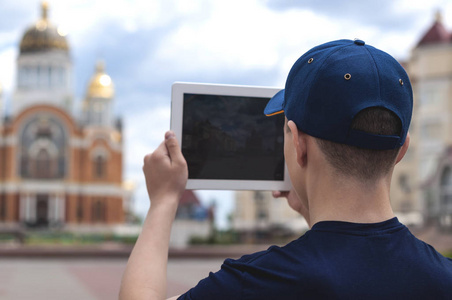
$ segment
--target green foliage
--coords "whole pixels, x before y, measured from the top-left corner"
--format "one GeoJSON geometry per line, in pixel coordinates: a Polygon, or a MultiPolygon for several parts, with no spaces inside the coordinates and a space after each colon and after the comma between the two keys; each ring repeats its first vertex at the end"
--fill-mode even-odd
{"type": "Polygon", "coordinates": [[[450,250],[448,251],[443,253],[444,256],[452,259],[452,250],[450,250]]]}
{"type": "Polygon", "coordinates": [[[0,243],[4,242],[8,242],[15,241],[17,239],[15,235],[8,233],[0,233],[0,243]]]}
{"type": "Polygon", "coordinates": [[[28,233],[25,238],[25,244],[29,245],[92,245],[99,244],[107,242],[114,242],[122,244],[134,244],[139,236],[120,236],[109,233],[102,233],[84,234],[65,232],[35,232],[33,233],[28,233]]]}
{"type": "Polygon", "coordinates": [[[206,238],[198,236],[192,236],[189,241],[190,246],[191,245],[223,245],[236,244],[238,241],[238,236],[236,232],[232,230],[221,231],[219,230],[213,230],[212,234],[206,238]]]}

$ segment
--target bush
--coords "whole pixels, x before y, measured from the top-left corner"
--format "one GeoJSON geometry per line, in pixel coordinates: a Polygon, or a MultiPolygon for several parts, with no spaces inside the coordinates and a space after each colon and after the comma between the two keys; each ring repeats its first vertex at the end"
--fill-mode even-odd
{"type": "Polygon", "coordinates": [[[230,230],[224,231],[214,230],[212,234],[206,238],[198,236],[192,236],[189,240],[189,244],[192,245],[223,245],[236,244],[238,241],[238,237],[235,231],[230,230]]]}
{"type": "Polygon", "coordinates": [[[452,250],[448,250],[450,251],[443,253],[444,256],[452,259],[452,250]]]}
{"type": "Polygon", "coordinates": [[[25,244],[32,245],[58,244],[69,245],[81,245],[100,244],[106,242],[115,242],[129,245],[135,243],[139,235],[133,236],[119,236],[108,233],[102,234],[98,233],[94,234],[81,234],[65,232],[41,232],[39,233],[30,233],[26,236],[25,240],[25,244]]]}
{"type": "Polygon", "coordinates": [[[16,236],[12,234],[7,233],[3,233],[1,234],[0,235],[0,243],[3,242],[8,242],[16,240],[16,236]]]}

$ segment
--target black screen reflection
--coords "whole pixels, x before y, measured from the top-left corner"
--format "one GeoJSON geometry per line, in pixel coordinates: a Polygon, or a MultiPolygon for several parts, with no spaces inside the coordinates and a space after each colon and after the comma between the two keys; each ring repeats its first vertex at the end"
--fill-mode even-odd
{"type": "Polygon", "coordinates": [[[283,114],[271,117],[266,117],[263,112],[269,98],[184,94],[182,147],[182,151],[187,161],[190,179],[256,180],[273,180],[277,181],[284,180],[283,134],[284,118],[283,114]]]}

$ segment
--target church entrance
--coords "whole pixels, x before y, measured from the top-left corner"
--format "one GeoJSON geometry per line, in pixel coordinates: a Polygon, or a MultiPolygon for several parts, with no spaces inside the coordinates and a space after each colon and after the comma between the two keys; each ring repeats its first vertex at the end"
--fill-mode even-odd
{"type": "Polygon", "coordinates": [[[36,205],[36,226],[48,226],[48,214],[49,200],[49,196],[44,194],[39,194],[38,196],[37,194],[36,205]]]}

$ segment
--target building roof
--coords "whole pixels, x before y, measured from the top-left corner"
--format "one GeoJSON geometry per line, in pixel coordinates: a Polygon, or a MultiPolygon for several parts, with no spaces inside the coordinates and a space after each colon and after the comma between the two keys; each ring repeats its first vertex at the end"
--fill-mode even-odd
{"type": "Polygon", "coordinates": [[[451,34],[444,26],[442,22],[442,17],[441,12],[437,12],[436,14],[435,21],[428,31],[426,32],[420,40],[417,45],[417,47],[426,45],[431,44],[447,43],[451,42],[451,34]]]}
{"type": "Polygon", "coordinates": [[[22,38],[20,45],[20,53],[25,53],[45,51],[52,50],[62,50],[67,52],[69,51],[69,47],[64,33],[59,29],[48,21],[48,4],[44,1],[42,4],[42,14],[41,19],[36,22],[35,24],[28,28],[22,38]]]}
{"type": "Polygon", "coordinates": [[[179,204],[182,205],[186,205],[191,204],[200,205],[200,202],[198,198],[194,193],[192,190],[185,190],[180,200],[179,204]]]}
{"type": "Polygon", "coordinates": [[[92,98],[101,98],[110,99],[114,97],[114,86],[110,76],[105,73],[105,65],[103,61],[98,61],[96,67],[95,73],[90,80],[88,87],[87,93],[87,97],[92,98]]]}

